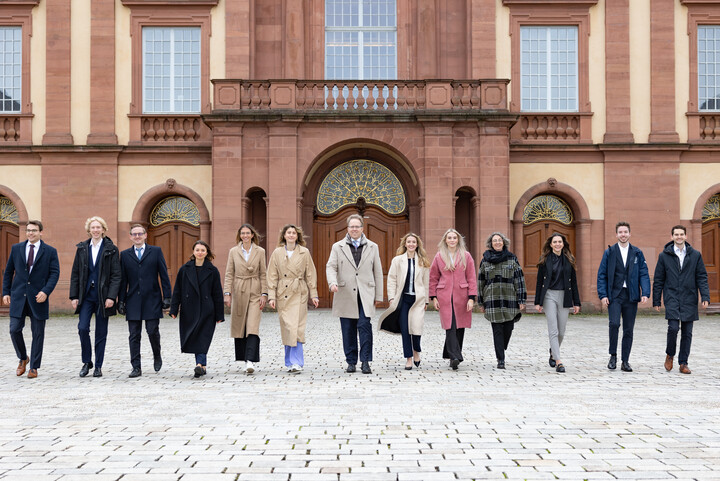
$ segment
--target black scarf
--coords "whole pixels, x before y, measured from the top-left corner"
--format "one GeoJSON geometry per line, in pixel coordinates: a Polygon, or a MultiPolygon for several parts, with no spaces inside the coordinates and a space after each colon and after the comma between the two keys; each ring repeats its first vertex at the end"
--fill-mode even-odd
{"type": "Polygon", "coordinates": [[[511,254],[505,246],[502,251],[497,251],[493,249],[488,250],[487,249],[483,255],[483,260],[493,264],[497,264],[505,261],[509,258],[511,254]]]}

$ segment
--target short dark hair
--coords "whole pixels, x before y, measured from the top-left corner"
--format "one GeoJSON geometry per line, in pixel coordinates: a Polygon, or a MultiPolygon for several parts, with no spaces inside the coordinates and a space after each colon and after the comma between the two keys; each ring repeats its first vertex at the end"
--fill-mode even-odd
{"type": "Polygon", "coordinates": [[[132,230],[136,228],[140,228],[143,229],[143,233],[147,233],[147,231],[145,227],[141,224],[137,223],[130,225],[130,229],[129,232],[132,233],[132,230]]]}
{"type": "Polygon", "coordinates": [[[29,220],[27,223],[27,225],[36,225],[41,233],[43,230],[43,224],[38,220],[29,220]]]}
{"type": "Polygon", "coordinates": [[[615,227],[617,234],[619,227],[627,227],[629,232],[630,230],[630,225],[629,223],[624,221],[621,221],[617,223],[615,227]]]}
{"type": "Polygon", "coordinates": [[[671,231],[671,235],[674,235],[674,230],[679,229],[683,230],[683,233],[687,234],[687,231],[685,226],[681,225],[676,225],[672,227],[671,231]]]}

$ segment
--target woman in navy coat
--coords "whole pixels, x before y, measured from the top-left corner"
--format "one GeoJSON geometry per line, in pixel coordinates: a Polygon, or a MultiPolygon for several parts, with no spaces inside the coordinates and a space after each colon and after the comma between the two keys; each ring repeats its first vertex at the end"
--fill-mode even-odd
{"type": "Polygon", "coordinates": [[[207,354],[215,329],[215,324],[224,321],[223,294],[219,271],[211,262],[214,257],[208,244],[201,240],[195,242],[190,260],[179,269],[172,297],[170,311],[171,317],[176,318],[179,312],[180,317],[179,324],[181,351],[195,354],[196,366],[194,370],[194,377],[198,378],[206,374],[207,354]]]}

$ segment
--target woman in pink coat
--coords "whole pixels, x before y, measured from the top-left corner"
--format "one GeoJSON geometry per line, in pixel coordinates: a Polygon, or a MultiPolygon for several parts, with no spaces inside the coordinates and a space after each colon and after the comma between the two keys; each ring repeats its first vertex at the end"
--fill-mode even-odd
{"type": "Polygon", "coordinates": [[[429,296],[433,300],[435,308],[440,312],[441,325],[446,331],[446,338],[443,353],[443,359],[450,359],[450,367],[457,371],[459,363],[463,361],[462,348],[465,328],[470,328],[472,320],[472,311],[477,293],[476,275],[474,262],[471,255],[467,252],[463,238],[456,230],[451,228],[446,231],[438,246],[438,252],[434,258],[430,269],[429,282],[429,296]]]}

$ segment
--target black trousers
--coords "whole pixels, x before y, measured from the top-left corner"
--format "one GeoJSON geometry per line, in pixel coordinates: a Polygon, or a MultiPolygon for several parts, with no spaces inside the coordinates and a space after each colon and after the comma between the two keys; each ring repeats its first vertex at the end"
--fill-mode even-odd
{"type": "Polygon", "coordinates": [[[515,321],[507,321],[509,322],[495,323],[491,323],[493,335],[493,340],[497,361],[505,361],[505,350],[507,349],[514,327],[515,321]]]}
{"type": "MultiPolygon", "coordinates": [[[[141,369],[141,356],[140,351],[142,331],[142,320],[128,320],[129,336],[129,342],[132,368],[141,369]]],[[[161,351],[159,325],[159,319],[145,320],[146,331],[151,345],[154,358],[160,357],[161,351]]]]}
{"type": "Polygon", "coordinates": [[[235,352],[235,361],[243,361],[258,362],[260,361],[259,354],[259,350],[260,340],[258,335],[251,334],[244,338],[234,338],[235,352]]]}
{"type": "Polygon", "coordinates": [[[679,331],[681,331],[681,335],[680,350],[678,358],[678,363],[687,365],[691,347],[693,326],[694,322],[692,321],[688,321],[682,322],[678,320],[668,320],[667,343],[666,350],[666,354],[672,357],[675,356],[677,348],[677,336],[679,331]]]}
{"type": "Polygon", "coordinates": [[[465,328],[457,328],[455,312],[453,306],[452,311],[452,320],[450,329],[446,330],[446,336],[443,351],[443,358],[447,359],[463,361],[462,350],[465,328]]]}

